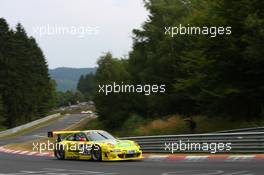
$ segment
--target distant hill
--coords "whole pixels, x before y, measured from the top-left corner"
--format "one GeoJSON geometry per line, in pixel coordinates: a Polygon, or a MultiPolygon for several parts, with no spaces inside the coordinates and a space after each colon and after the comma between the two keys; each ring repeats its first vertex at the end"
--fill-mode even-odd
{"type": "Polygon", "coordinates": [[[96,69],[97,68],[75,68],[59,67],[61,68],[50,69],[49,72],[51,78],[55,80],[57,84],[57,89],[64,92],[68,90],[76,90],[77,84],[79,79],[81,75],[85,75],[91,73],[95,73],[96,69]]]}

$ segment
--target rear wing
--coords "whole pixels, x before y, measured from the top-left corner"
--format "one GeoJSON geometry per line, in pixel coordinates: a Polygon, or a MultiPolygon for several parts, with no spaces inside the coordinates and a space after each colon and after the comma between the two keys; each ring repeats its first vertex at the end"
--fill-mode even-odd
{"type": "Polygon", "coordinates": [[[49,131],[48,134],[49,139],[51,137],[55,137],[56,136],[59,138],[56,140],[60,141],[62,139],[61,135],[66,135],[76,133],[82,132],[80,131],[74,130],[76,131],[49,131]]]}

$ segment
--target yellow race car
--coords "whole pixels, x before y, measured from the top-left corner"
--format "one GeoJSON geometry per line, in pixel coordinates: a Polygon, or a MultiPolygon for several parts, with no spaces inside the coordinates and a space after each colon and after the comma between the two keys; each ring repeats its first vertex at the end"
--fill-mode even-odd
{"type": "Polygon", "coordinates": [[[88,130],[84,131],[54,131],[48,132],[48,137],[52,137],[57,136],[57,139],[55,143],[54,150],[54,154],[59,160],[68,159],[80,159],[84,160],[107,161],[130,160],[137,160],[143,158],[142,153],[139,146],[136,142],[129,140],[121,140],[114,137],[106,131],[100,130],[88,130]]]}

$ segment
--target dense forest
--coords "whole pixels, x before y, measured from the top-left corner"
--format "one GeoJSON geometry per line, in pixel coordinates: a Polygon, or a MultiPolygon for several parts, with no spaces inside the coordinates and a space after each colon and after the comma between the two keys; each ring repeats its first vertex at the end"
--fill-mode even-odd
{"type": "Polygon", "coordinates": [[[98,61],[98,69],[94,76],[82,77],[78,86],[80,91],[87,94],[94,94],[95,89],[90,86],[96,87],[96,92],[93,96],[101,121],[109,128],[119,128],[126,120],[135,115],[145,118],[153,118],[177,113],[186,116],[201,114],[211,117],[221,117],[225,118],[249,120],[263,117],[264,111],[264,27],[264,1],[258,0],[239,0],[235,1],[225,0],[214,1],[182,0],[146,0],[144,5],[150,14],[149,19],[142,25],[142,29],[133,29],[133,47],[127,58],[114,58],[111,53],[104,54],[98,61]],[[98,85],[113,82],[136,84],[166,84],[166,93],[156,94],[147,96],[136,93],[113,93],[107,96],[98,92],[98,85]],[[232,32],[230,35],[219,35],[212,37],[205,35],[178,35],[174,37],[165,34],[164,28],[168,26],[179,26],[179,24],[187,26],[217,26],[230,27],[232,32]],[[85,89],[84,84],[88,84],[85,89]]]}
{"type": "Polygon", "coordinates": [[[258,0],[242,0],[232,1],[226,0],[212,1],[206,0],[202,1],[194,0],[145,0],[144,4],[149,13],[148,19],[143,23],[141,28],[132,30],[133,47],[126,58],[117,58],[108,52],[102,55],[98,61],[98,67],[95,74],[88,74],[80,77],[76,91],[56,92],[56,83],[50,78],[45,58],[34,38],[29,37],[20,23],[13,30],[4,19],[0,18],[0,129],[9,128],[45,116],[48,111],[55,106],[63,106],[86,100],[94,100],[100,121],[110,130],[117,129],[132,118],[153,119],[173,114],[178,114],[184,117],[202,115],[212,118],[228,118],[232,120],[250,120],[263,118],[264,112],[264,27],[264,1],[258,0]],[[166,85],[166,92],[147,95],[140,93],[111,93],[107,95],[99,92],[99,85],[110,84],[114,82],[121,84],[149,84],[166,85]],[[166,34],[166,28],[180,25],[184,26],[211,27],[230,27],[231,34],[220,34],[213,37],[209,35],[178,35],[172,36],[166,34]]]}
{"type": "Polygon", "coordinates": [[[0,128],[8,128],[34,120],[43,117],[55,104],[55,89],[53,81],[50,78],[48,72],[48,67],[44,56],[34,38],[28,36],[25,30],[21,24],[16,25],[15,29],[10,28],[5,19],[0,18],[0,128]]]}

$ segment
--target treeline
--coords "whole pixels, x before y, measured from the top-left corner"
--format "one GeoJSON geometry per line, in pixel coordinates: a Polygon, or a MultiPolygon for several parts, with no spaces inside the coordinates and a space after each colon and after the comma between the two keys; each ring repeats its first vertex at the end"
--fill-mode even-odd
{"type": "MultiPolygon", "coordinates": [[[[101,121],[110,129],[118,128],[133,115],[150,118],[178,113],[186,116],[200,114],[215,117],[228,117],[234,119],[244,119],[249,120],[253,118],[263,117],[264,111],[264,34],[264,1],[258,0],[239,0],[235,1],[225,0],[214,1],[182,0],[149,0],[144,2],[147,9],[150,13],[149,18],[140,29],[133,29],[133,48],[127,59],[115,58],[108,52],[98,60],[98,68],[94,78],[97,93],[93,96],[101,121]],[[98,92],[98,84],[107,84],[115,82],[131,84],[166,84],[166,93],[162,93],[148,96],[133,93],[121,94],[113,93],[107,96],[98,92]],[[212,37],[208,35],[178,35],[173,37],[165,34],[165,26],[179,26],[179,23],[183,26],[216,26],[231,27],[231,34],[212,37]]],[[[81,91],[88,94],[92,92],[89,84],[84,87],[80,87],[81,91]]],[[[90,81],[91,77],[86,80],[90,81]]]]}
{"type": "Polygon", "coordinates": [[[16,25],[15,29],[10,28],[5,19],[0,18],[0,128],[10,128],[39,118],[45,116],[48,111],[54,106],[56,102],[54,98],[56,92],[48,73],[48,67],[44,55],[33,37],[29,37],[23,27],[20,23],[16,25]]]}
{"type": "Polygon", "coordinates": [[[65,92],[57,91],[56,96],[56,107],[60,107],[65,106],[74,105],[78,103],[79,102],[81,102],[86,101],[85,96],[79,91],[69,91],[69,90],[65,92]]]}
{"type": "Polygon", "coordinates": [[[77,90],[83,94],[84,99],[87,100],[92,100],[94,95],[95,95],[96,87],[94,74],[92,73],[85,75],[81,75],[81,76],[78,82],[77,86],[77,90]]]}

